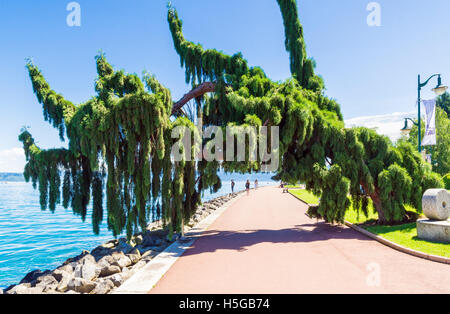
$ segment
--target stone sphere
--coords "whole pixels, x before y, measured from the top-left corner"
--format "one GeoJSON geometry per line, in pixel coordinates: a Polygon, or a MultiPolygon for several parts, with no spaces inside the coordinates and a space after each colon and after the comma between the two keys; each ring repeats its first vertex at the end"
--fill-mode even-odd
{"type": "Polygon", "coordinates": [[[447,190],[443,189],[430,189],[425,192],[422,199],[422,207],[423,211],[427,218],[433,220],[442,221],[446,221],[450,216],[450,194],[447,190]]]}

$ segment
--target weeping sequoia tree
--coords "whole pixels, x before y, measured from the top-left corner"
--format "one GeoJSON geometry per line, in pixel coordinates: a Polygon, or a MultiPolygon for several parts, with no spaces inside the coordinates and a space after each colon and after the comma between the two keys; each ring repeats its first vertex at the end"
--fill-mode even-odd
{"type": "MultiPolygon", "coordinates": [[[[296,0],[277,0],[283,18],[285,31],[285,48],[289,52],[292,77],[284,82],[275,82],[269,79],[260,67],[249,67],[241,53],[230,56],[216,50],[207,49],[185,39],[177,11],[169,5],[167,17],[175,48],[185,69],[186,81],[193,88],[181,100],[174,102],[168,89],[163,86],[151,75],[145,74],[141,80],[137,75],[115,70],[101,53],[96,58],[98,76],[95,87],[96,95],[85,103],[75,105],[52,90],[39,69],[30,61],[27,66],[34,92],[42,105],[45,120],[58,129],[61,140],[68,139],[68,149],[39,149],[28,130],[24,129],[19,137],[26,154],[25,178],[39,188],[41,209],[55,210],[56,204],[60,203],[85,219],[88,205],[92,202],[92,219],[94,232],[98,233],[103,218],[104,194],[106,198],[108,228],[117,236],[126,230],[128,238],[139,228],[144,229],[149,219],[162,219],[172,233],[181,231],[184,223],[195,211],[203,191],[209,189],[216,191],[222,186],[217,171],[249,173],[261,171],[264,162],[246,160],[242,162],[191,160],[173,161],[170,157],[174,141],[170,132],[177,126],[186,126],[195,133],[196,128],[183,109],[187,103],[195,103],[197,116],[203,119],[203,127],[214,125],[223,127],[231,125],[278,126],[280,138],[279,153],[281,161],[274,178],[290,182],[305,182],[308,189],[321,196],[320,206],[309,208],[309,215],[331,222],[343,222],[345,212],[352,204],[366,214],[370,202],[378,213],[379,223],[399,222],[408,218],[406,203],[420,209],[422,191],[432,187],[442,187],[442,182],[410,144],[403,142],[393,145],[388,138],[366,128],[345,128],[339,105],[333,100],[324,96],[324,81],[314,73],[314,60],[307,58],[302,27],[299,20],[296,0]]],[[[208,139],[203,139],[202,146],[208,145],[208,139]]]]}

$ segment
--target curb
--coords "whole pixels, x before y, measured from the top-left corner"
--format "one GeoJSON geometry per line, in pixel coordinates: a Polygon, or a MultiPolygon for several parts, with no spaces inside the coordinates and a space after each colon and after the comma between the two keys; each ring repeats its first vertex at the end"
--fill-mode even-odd
{"type": "Polygon", "coordinates": [[[445,264],[450,264],[450,258],[428,254],[405,247],[370,232],[362,228],[347,221],[345,221],[345,225],[381,243],[382,244],[406,254],[425,259],[430,261],[437,262],[445,264]]]}
{"type": "MultiPolygon", "coordinates": [[[[410,249],[388,240],[378,235],[372,233],[367,230],[362,228],[347,221],[343,223],[348,227],[349,227],[356,231],[365,235],[372,239],[377,241],[382,244],[406,254],[425,259],[430,261],[437,262],[445,264],[450,264],[450,258],[434,255],[433,255],[410,249]]],[[[288,193],[305,204],[309,206],[317,206],[317,204],[309,204],[304,201],[293,194],[288,193]]]]}
{"type": "Polygon", "coordinates": [[[163,276],[182,255],[198,238],[202,236],[202,232],[207,231],[214,221],[224,213],[227,209],[245,194],[242,192],[236,192],[240,194],[209,215],[195,226],[185,233],[185,239],[176,241],[160,253],[145,266],[139,270],[119,287],[117,289],[113,290],[111,294],[148,294],[163,276]]]}

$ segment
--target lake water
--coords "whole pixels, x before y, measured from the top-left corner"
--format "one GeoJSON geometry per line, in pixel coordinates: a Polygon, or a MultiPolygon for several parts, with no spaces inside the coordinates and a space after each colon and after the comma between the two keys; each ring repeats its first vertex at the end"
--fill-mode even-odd
{"type": "MultiPolygon", "coordinates": [[[[0,182],[0,288],[4,288],[12,284],[16,284],[29,272],[36,269],[46,270],[55,268],[70,257],[80,254],[82,250],[91,250],[97,246],[113,238],[111,232],[107,230],[106,218],[100,226],[100,235],[94,235],[91,224],[91,211],[87,216],[86,221],[82,222],[81,217],[74,215],[71,209],[65,209],[61,206],[57,207],[55,212],[41,211],[39,203],[39,192],[33,189],[31,183],[19,182],[0,182]]],[[[236,183],[235,191],[243,190],[247,178],[251,180],[252,186],[254,180],[258,179],[260,187],[275,184],[271,179],[269,174],[246,175],[232,174],[221,174],[223,188],[218,193],[212,194],[206,192],[202,199],[205,201],[231,192],[230,182],[233,177],[236,183]]]]}

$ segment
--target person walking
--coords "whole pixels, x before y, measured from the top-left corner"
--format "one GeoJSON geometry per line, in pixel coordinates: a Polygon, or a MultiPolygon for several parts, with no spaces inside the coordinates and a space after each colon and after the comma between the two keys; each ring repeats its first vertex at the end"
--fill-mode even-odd
{"type": "Polygon", "coordinates": [[[254,183],[255,185],[255,190],[259,189],[258,188],[258,180],[256,179],[254,183]]]}
{"type": "Polygon", "coordinates": [[[251,181],[247,180],[245,185],[247,193],[247,195],[249,195],[250,187],[250,182],[251,181]]]}
{"type": "Polygon", "coordinates": [[[234,192],[235,183],[233,179],[231,181],[231,188],[233,194],[234,192]]]}

